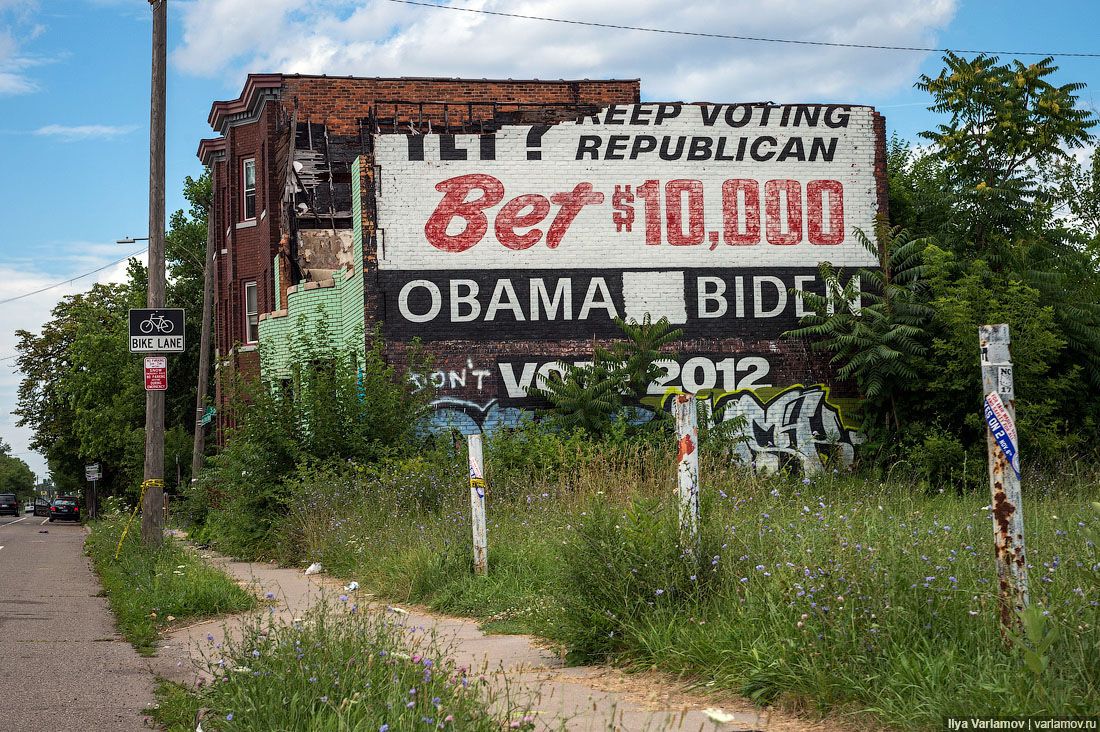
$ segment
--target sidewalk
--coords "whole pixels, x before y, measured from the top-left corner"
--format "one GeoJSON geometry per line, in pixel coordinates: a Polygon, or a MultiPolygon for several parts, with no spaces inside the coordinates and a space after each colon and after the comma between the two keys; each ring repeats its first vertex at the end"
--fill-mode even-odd
{"type": "MultiPolygon", "coordinates": [[[[834,727],[761,712],[746,702],[720,705],[733,721],[719,724],[702,711],[717,705],[687,691],[667,678],[646,674],[627,674],[608,667],[578,666],[566,667],[555,654],[538,647],[529,635],[485,635],[473,620],[440,616],[412,608],[403,608],[408,614],[400,614],[407,626],[424,633],[435,632],[444,645],[452,646],[455,663],[485,670],[497,687],[507,684],[513,699],[530,705],[541,729],[565,729],[578,732],[603,730],[656,732],[660,730],[692,732],[718,730],[828,730],[834,727]]],[[[306,576],[302,571],[258,563],[236,562],[204,550],[201,555],[259,594],[273,592],[279,605],[275,615],[288,619],[300,616],[312,605],[321,601],[323,590],[331,601],[340,593],[342,584],[324,575],[306,576]]],[[[192,656],[211,633],[217,643],[244,618],[213,620],[176,630],[165,637],[149,666],[157,676],[191,685],[197,678],[192,656]]],[[[360,605],[368,605],[369,596],[360,596],[360,605]]]]}

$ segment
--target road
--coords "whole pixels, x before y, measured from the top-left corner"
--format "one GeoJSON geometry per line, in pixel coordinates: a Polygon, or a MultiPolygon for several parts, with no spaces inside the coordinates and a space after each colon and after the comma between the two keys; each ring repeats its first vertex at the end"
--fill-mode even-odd
{"type": "Polygon", "coordinates": [[[46,519],[27,514],[21,517],[0,516],[0,729],[9,732],[129,731],[147,729],[142,711],[153,702],[153,679],[144,660],[118,635],[109,608],[82,549],[86,531],[78,524],[67,522],[46,523],[46,519]]]}

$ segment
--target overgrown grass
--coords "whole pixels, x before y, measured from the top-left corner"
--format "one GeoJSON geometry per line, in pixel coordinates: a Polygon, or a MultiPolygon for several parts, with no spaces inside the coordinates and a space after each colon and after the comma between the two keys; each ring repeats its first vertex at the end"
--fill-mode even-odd
{"type": "Polygon", "coordinates": [[[534,632],[563,643],[577,660],[604,660],[683,673],[708,685],[814,713],[865,712],[896,728],[932,729],[948,714],[1084,714],[1100,706],[1100,552],[1086,532],[1100,530],[1100,520],[1088,504],[1098,496],[1094,478],[1027,483],[1024,508],[1034,615],[1015,645],[1006,644],[999,633],[988,496],[922,492],[897,478],[887,483],[831,473],[810,479],[756,476],[736,464],[704,462],[700,548],[692,557],[678,548],[673,458],[664,451],[642,450],[592,455],[539,472],[503,470],[491,477],[488,497],[489,577],[472,575],[469,503],[461,454],[455,459],[392,464],[379,471],[330,470],[300,480],[297,499],[282,524],[283,556],[298,561],[316,561],[380,594],[482,619],[495,629],[534,632]],[[1046,660],[1028,664],[1027,652],[1046,660]]]}
{"type": "Polygon", "coordinates": [[[85,547],[98,574],[122,635],[141,653],[148,655],[154,651],[159,632],[173,624],[210,616],[247,610],[255,606],[256,600],[221,571],[209,565],[168,537],[159,550],[151,551],[142,546],[136,525],[128,534],[118,559],[114,559],[116,548],[126,520],[125,516],[112,516],[93,523],[85,547]]]}
{"type": "Polygon", "coordinates": [[[360,610],[352,605],[335,606],[322,602],[302,619],[289,622],[275,621],[261,614],[236,637],[227,639],[224,646],[207,645],[201,665],[213,680],[194,692],[174,685],[162,685],[154,717],[171,732],[191,732],[198,709],[207,710],[201,725],[206,732],[268,732],[272,730],[320,732],[355,730],[453,729],[474,732],[496,732],[503,728],[532,729],[533,719],[509,703],[506,692],[490,691],[484,675],[454,665],[433,638],[410,633],[395,614],[360,610]]]}

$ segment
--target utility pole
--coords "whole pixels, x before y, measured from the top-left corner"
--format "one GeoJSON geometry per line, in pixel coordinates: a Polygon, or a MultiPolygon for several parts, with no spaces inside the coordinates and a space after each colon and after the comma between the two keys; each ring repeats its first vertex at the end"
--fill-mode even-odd
{"type": "MultiPolygon", "coordinates": [[[[212,198],[207,212],[208,223],[204,277],[204,285],[203,308],[201,322],[200,348],[196,395],[196,417],[191,477],[192,483],[196,480],[203,465],[205,448],[204,439],[204,427],[202,423],[205,407],[210,366],[210,347],[213,289],[213,269],[215,246],[214,240],[216,229],[214,218],[214,207],[212,198]]],[[[217,190],[214,170],[211,168],[211,188],[212,192],[217,190]]]]}
{"type": "Polygon", "coordinates": [[[1022,496],[1020,474],[1019,440],[1015,424],[1015,401],[1013,371],[1010,354],[1009,326],[1005,324],[979,325],[979,339],[987,441],[991,495],[991,510],[994,527],[994,546],[999,589],[998,604],[1002,635],[1007,640],[1020,623],[1019,614],[1029,606],[1029,589],[1025,548],[1022,496]]]}
{"type": "MultiPolygon", "coordinates": [[[[163,308],[165,303],[166,275],[164,245],[165,223],[165,141],[167,0],[149,0],[153,13],[150,132],[148,275],[147,308],[163,308]]],[[[146,547],[159,547],[163,540],[164,449],[165,391],[146,390],[145,454],[141,535],[146,547]]]]}

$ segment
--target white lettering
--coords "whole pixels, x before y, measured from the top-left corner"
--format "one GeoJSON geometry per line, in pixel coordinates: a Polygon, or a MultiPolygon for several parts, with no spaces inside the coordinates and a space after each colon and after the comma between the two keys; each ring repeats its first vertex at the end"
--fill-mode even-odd
{"type": "Polygon", "coordinates": [[[450,280],[450,316],[451,322],[468,322],[476,320],[481,315],[481,306],[477,298],[479,287],[477,281],[465,279],[450,280]],[[463,304],[469,305],[469,314],[463,315],[460,311],[463,304]],[[459,292],[460,287],[466,287],[466,294],[464,295],[459,292]]]}
{"type": "Polygon", "coordinates": [[[603,309],[607,311],[610,320],[618,316],[609,290],[603,277],[594,277],[590,282],[578,317],[579,321],[587,319],[589,311],[593,309],[603,309]],[[597,292],[601,293],[602,300],[595,300],[597,292]]]}
{"type": "Polygon", "coordinates": [[[551,300],[542,278],[533,278],[530,282],[530,299],[531,321],[539,320],[540,299],[546,313],[546,320],[554,320],[560,303],[563,311],[562,320],[572,320],[571,283],[571,278],[558,278],[553,297],[551,300]]]}
{"type": "Polygon", "coordinates": [[[698,308],[698,318],[720,318],[727,312],[728,305],[724,294],[726,290],[726,283],[722,278],[711,276],[702,276],[697,278],[698,308]],[[708,301],[716,303],[715,310],[710,310],[707,306],[708,301]],[[714,289],[709,289],[712,284],[714,289]]]}
{"type": "Polygon", "coordinates": [[[498,279],[488,307],[486,311],[485,320],[490,321],[494,320],[498,310],[511,310],[516,321],[524,321],[525,319],[517,296],[510,279],[498,279]],[[503,297],[506,293],[507,297],[507,304],[503,304],[503,297]]]}
{"type": "Polygon", "coordinates": [[[420,323],[432,321],[439,313],[442,305],[442,296],[438,286],[428,280],[411,280],[402,287],[398,299],[398,306],[400,314],[410,322],[420,323]],[[409,296],[414,288],[425,288],[431,297],[431,304],[428,310],[422,314],[415,314],[410,311],[408,305],[409,296]]]}
{"type": "Polygon", "coordinates": [[[784,283],[778,277],[770,276],[754,277],[754,315],[758,318],[767,318],[779,316],[786,307],[787,295],[784,283]],[[765,282],[770,284],[775,288],[777,295],[777,302],[775,307],[768,311],[763,308],[763,290],[762,286],[765,282]]]}

